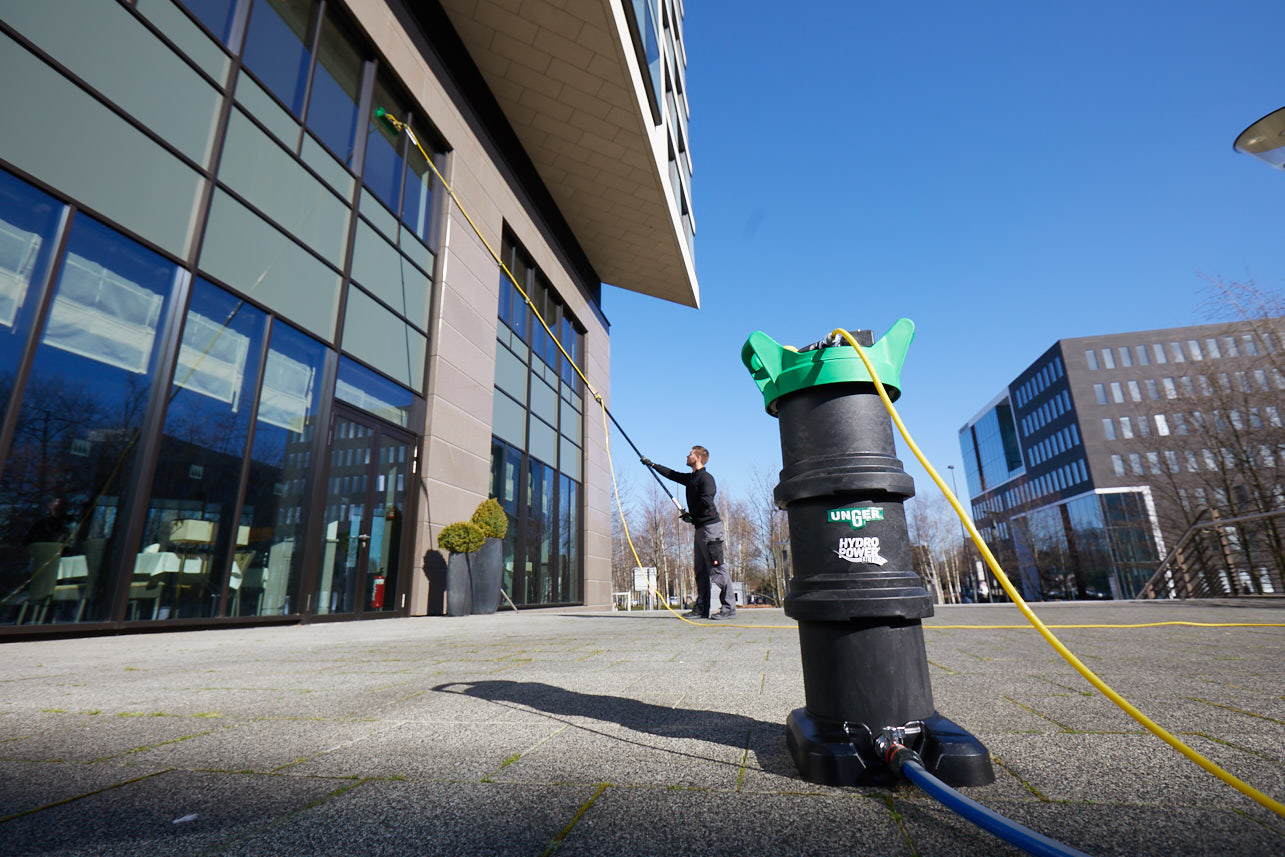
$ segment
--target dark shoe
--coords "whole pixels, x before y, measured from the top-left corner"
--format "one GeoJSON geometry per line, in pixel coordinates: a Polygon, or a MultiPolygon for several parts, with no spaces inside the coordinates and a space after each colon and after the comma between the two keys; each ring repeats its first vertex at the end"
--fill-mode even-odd
{"type": "Polygon", "coordinates": [[[723,620],[735,618],[737,612],[733,611],[720,611],[720,612],[712,614],[708,617],[711,620],[723,620]]]}
{"type": "Polygon", "coordinates": [[[708,619],[709,615],[705,613],[701,613],[695,610],[693,610],[682,614],[683,618],[708,619]]]}

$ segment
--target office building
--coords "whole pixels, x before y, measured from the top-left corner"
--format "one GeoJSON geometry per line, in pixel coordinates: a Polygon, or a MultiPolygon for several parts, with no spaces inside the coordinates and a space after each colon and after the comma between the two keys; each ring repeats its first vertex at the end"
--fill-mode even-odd
{"type": "Polygon", "coordinates": [[[610,402],[609,322],[601,304],[604,284],[696,307],[682,0],[480,3],[446,0],[0,0],[0,103],[0,479],[0,625],[6,635],[138,628],[431,614],[443,611],[443,561],[435,536],[492,495],[506,508],[504,589],[518,607],[609,607],[611,482],[595,390],[610,402]]]}
{"type": "MultiPolygon", "coordinates": [[[[1200,520],[1258,515],[1285,508],[1285,394],[1285,318],[1216,324],[1059,340],[1020,374],[959,431],[974,522],[1027,600],[1137,597],[1165,555],[1200,520]]],[[[1228,593],[1281,591],[1282,529],[1279,519],[1253,521],[1205,534],[1224,543],[1210,546],[1209,558],[1228,593]]]]}

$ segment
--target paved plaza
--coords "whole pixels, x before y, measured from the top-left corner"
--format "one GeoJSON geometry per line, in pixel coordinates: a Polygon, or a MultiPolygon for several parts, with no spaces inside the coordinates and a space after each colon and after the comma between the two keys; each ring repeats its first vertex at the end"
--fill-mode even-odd
{"type": "MultiPolygon", "coordinates": [[[[577,855],[834,855],[984,855],[1020,853],[945,810],[913,787],[846,789],[818,786],[799,779],[785,746],[783,722],[804,700],[797,632],[779,609],[744,609],[735,627],[687,624],[666,613],[534,613],[454,618],[420,618],[6,643],[0,646],[0,855],[577,855]]],[[[1025,623],[1012,605],[943,606],[924,626],[938,711],[975,733],[992,753],[998,780],[963,792],[998,812],[1092,855],[1268,855],[1285,853],[1285,820],[1209,775],[1143,729],[1088,685],[1033,630],[992,627],[1025,623]]],[[[1128,700],[1213,761],[1278,801],[1285,800],[1285,627],[1172,627],[1058,629],[1067,646],[1128,700]]],[[[1037,605],[1049,624],[1170,622],[1285,623],[1285,599],[1037,605]]]]}

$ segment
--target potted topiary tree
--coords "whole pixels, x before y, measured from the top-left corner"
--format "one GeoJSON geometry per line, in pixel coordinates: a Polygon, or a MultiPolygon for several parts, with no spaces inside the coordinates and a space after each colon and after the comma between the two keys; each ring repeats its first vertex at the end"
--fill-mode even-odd
{"type": "Polygon", "coordinates": [[[498,500],[492,497],[479,504],[471,519],[471,523],[478,528],[485,537],[485,543],[478,552],[476,560],[472,565],[472,612],[476,614],[490,614],[496,611],[501,595],[503,568],[503,550],[502,541],[507,531],[508,519],[498,500]]]}
{"type": "Polygon", "coordinates": [[[472,522],[458,522],[447,525],[438,536],[438,547],[449,552],[446,580],[446,615],[451,616],[463,616],[471,613],[473,598],[473,568],[479,551],[488,540],[481,530],[472,522]]]}

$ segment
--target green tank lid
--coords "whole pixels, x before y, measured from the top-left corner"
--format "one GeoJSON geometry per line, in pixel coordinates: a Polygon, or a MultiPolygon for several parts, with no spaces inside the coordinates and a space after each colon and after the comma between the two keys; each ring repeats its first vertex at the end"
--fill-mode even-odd
{"type": "MultiPolygon", "coordinates": [[[[787,394],[819,385],[857,382],[874,383],[860,357],[845,340],[840,339],[841,344],[801,351],[780,344],[760,330],[750,335],[742,349],[742,360],[764,397],[765,407],[769,414],[776,415],[776,401],[787,394]]],[[[863,349],[892,400],[899,398],[901,388],[900,373],[909,347],[914,335],[914,322],[902,317],[876,343],[863,349]]]]}

